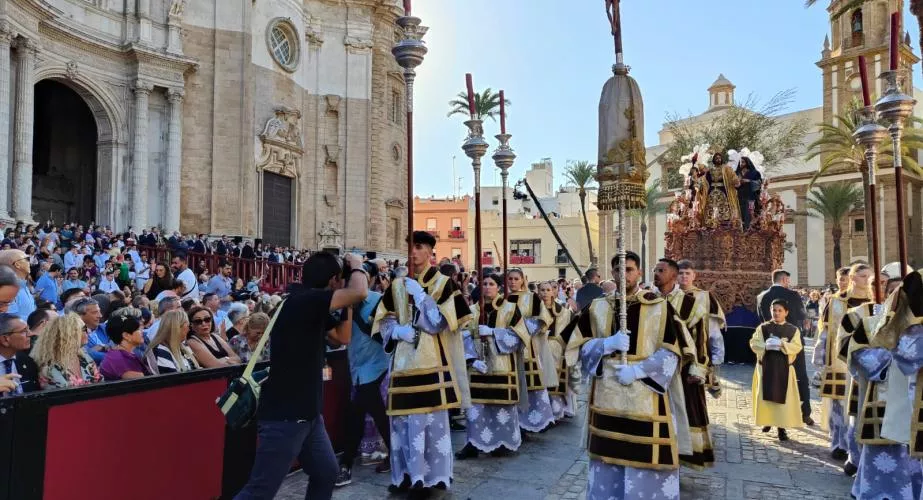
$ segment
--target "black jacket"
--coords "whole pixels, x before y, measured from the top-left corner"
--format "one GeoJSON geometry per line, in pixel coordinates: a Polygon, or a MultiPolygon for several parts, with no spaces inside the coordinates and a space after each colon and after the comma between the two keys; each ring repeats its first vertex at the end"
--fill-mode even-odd
{"type": "Polygon", "coordinates": [[[780,299],[785,300],[789,307],[789,314],[786,321],[800,328],[806,317],[806,311],[800,296],[797,292],[778,285],[774,285],[762,293],[757,297],[760,320],[764,322],[771,320],[771,305],[774,300],[780,299]]]}
{"type": "Polygon", "coordinates": [[[193,245],[193,251],[203,254],[207,252],[207,249],[205,243],[201,240],[196,240],[193,245]]]}
{"type": "Polygon", "coordinates": [[[38,367],[32,358],[24,352],[16,353],[14,358],[17,372],[21,377],[19,380],[24,393],[32,392],[40,390],[38,375],[38,367]]]}

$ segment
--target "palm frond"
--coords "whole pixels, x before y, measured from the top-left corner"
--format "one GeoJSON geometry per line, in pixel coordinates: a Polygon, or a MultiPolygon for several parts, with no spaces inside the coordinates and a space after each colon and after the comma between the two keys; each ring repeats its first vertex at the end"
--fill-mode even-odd
{"type": "Polygon", "coordinates": [[[822,218],[834,225],[842,224],[844,218],[853,212],[864,208],[864,191],[860,184],[853,182],[840,181],[816,186],[808,194],[806,202],[806,208],[813,216],[822,218]]]}
{"type": "Polygon", "coordinates": [[[569,161],[564,171],[565,177],[569,183],[573,184],[580,190],[584,190],[588,187],[595,181],[596,169],[596,165],[584,160],[578,161],[569,161]]]}

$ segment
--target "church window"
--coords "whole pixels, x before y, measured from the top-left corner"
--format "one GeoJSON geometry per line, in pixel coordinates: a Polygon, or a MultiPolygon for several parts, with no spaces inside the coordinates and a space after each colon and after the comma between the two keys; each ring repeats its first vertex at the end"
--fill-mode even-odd
{"type": "Polygon", "coordinates": [[[294,72],[298,65],[300,54],[299,38],[296,30],[289,20],[282,18],[277,18],[271,22],[267,34],[267,44],[270,52],[275,62],[288,72],[294,72]]]}
{"type": "Polygon", "coordinates": [[[390,121],[395,124],[401,124],[402,122],[403,106],[401,92],[393,88],[391,94],[392,97],[391,102],[390,117],[390,121]]]}
{"type": "Polygon", "coordinates": [[[851,16],[851,26],[852,46],[859,46],[864,43],[863,30],[863,14],[861,9],[857,9],[851,16]]]}
{"type": "Polygon", "coordinates": [[[853,219],[853,234],[865,234],[865,218],[858,217],[853,219]]]}

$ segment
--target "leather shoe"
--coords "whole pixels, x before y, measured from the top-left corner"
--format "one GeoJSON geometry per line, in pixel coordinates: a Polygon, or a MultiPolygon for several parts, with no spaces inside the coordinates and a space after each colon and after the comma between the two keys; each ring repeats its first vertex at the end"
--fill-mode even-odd
{"type": "Polygon", "coordinates": [[[834,449],[831,453],[831,457],[835,460],[840,461],[846,460],[848,456],[848,453],[844,450],[837,448],[838,449],[834,449]]]}
{"type": "Polygon", "coordinates": [[[806,417],[805,417],[803,421],[805,425],[811,427],[815,426],[816,423],[815,422],[810,416],[806,417]]]}
{"type": "Polygon", "coordinates": [[[761,429],[761,432],[766,433],[768,433],[771,429],[771,427],[770,426],[766,426],[761,429]]]}
{"type": "Polygon", "coordinates": [[[788,441],[789,439],[786,430],[782,428],[778,428],[778,437],[779,441],[788,441]]]}
{"type": "Polygon", "coordinates": [[[467,443],[461,450],[455,453],[455,458],[458,460],[464,460],[472,458],[477,458],[479,453],[478,449],[474,447],[471,443],[467,443]]]}
{"type": "Polygon", "coordinates": [[[844,463],[843,469],[844,473],[848,476],[851,477],[855,476],[858,470],[857,466],[848,461],[844,463]]]}

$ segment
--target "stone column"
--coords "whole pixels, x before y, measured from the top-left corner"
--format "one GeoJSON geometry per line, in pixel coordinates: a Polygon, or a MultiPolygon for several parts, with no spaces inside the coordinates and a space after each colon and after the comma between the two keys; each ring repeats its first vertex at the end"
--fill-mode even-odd
{"type": "Polygon", "coordinates": [[[137,231],[148,225],[146,206],[147,202],[148,157],[147,152],[148,146],[147,142],[148,108],[149,96],[153,88],[152,84],[138,79],[134,84],[135,106],[135,118],[133,140],[130,195],[131,211],[131,226],[137,231]]]}
{"type": "Polygon", "coordinates": [[[165,183],[166,187],[166,197],[164,226],[169,233],[180,229],[181,178],[182,150],[182,116],[184,93],[183,89],[170,89],[167,93],[169,104],[169,117],[167,166],[165,183]]]}
{"type": "Polygon", "coordinates": [[[18,42],[17,51],[19,58],[17,87],[16,92],[14,133],[15,143],[15,159],[13,169],[14,196],[13,203],[13,214],[17,219],[32,222],[31,206],[32,188],[32,158],[34,123],[34,74],[35,56],[39,47],[33,39],[22,39],[18,42]]]}
{"type": "Polygon", "coordinates": [[[11,51],[12,33],[9,24],[6,20],[0,20],[0,219],[8,219],[9,198],[8,174],[10,166],[10,154],[9,133],[11,122],[9,113],[11,84],[10,78],[11,70],[11,51]]]}

